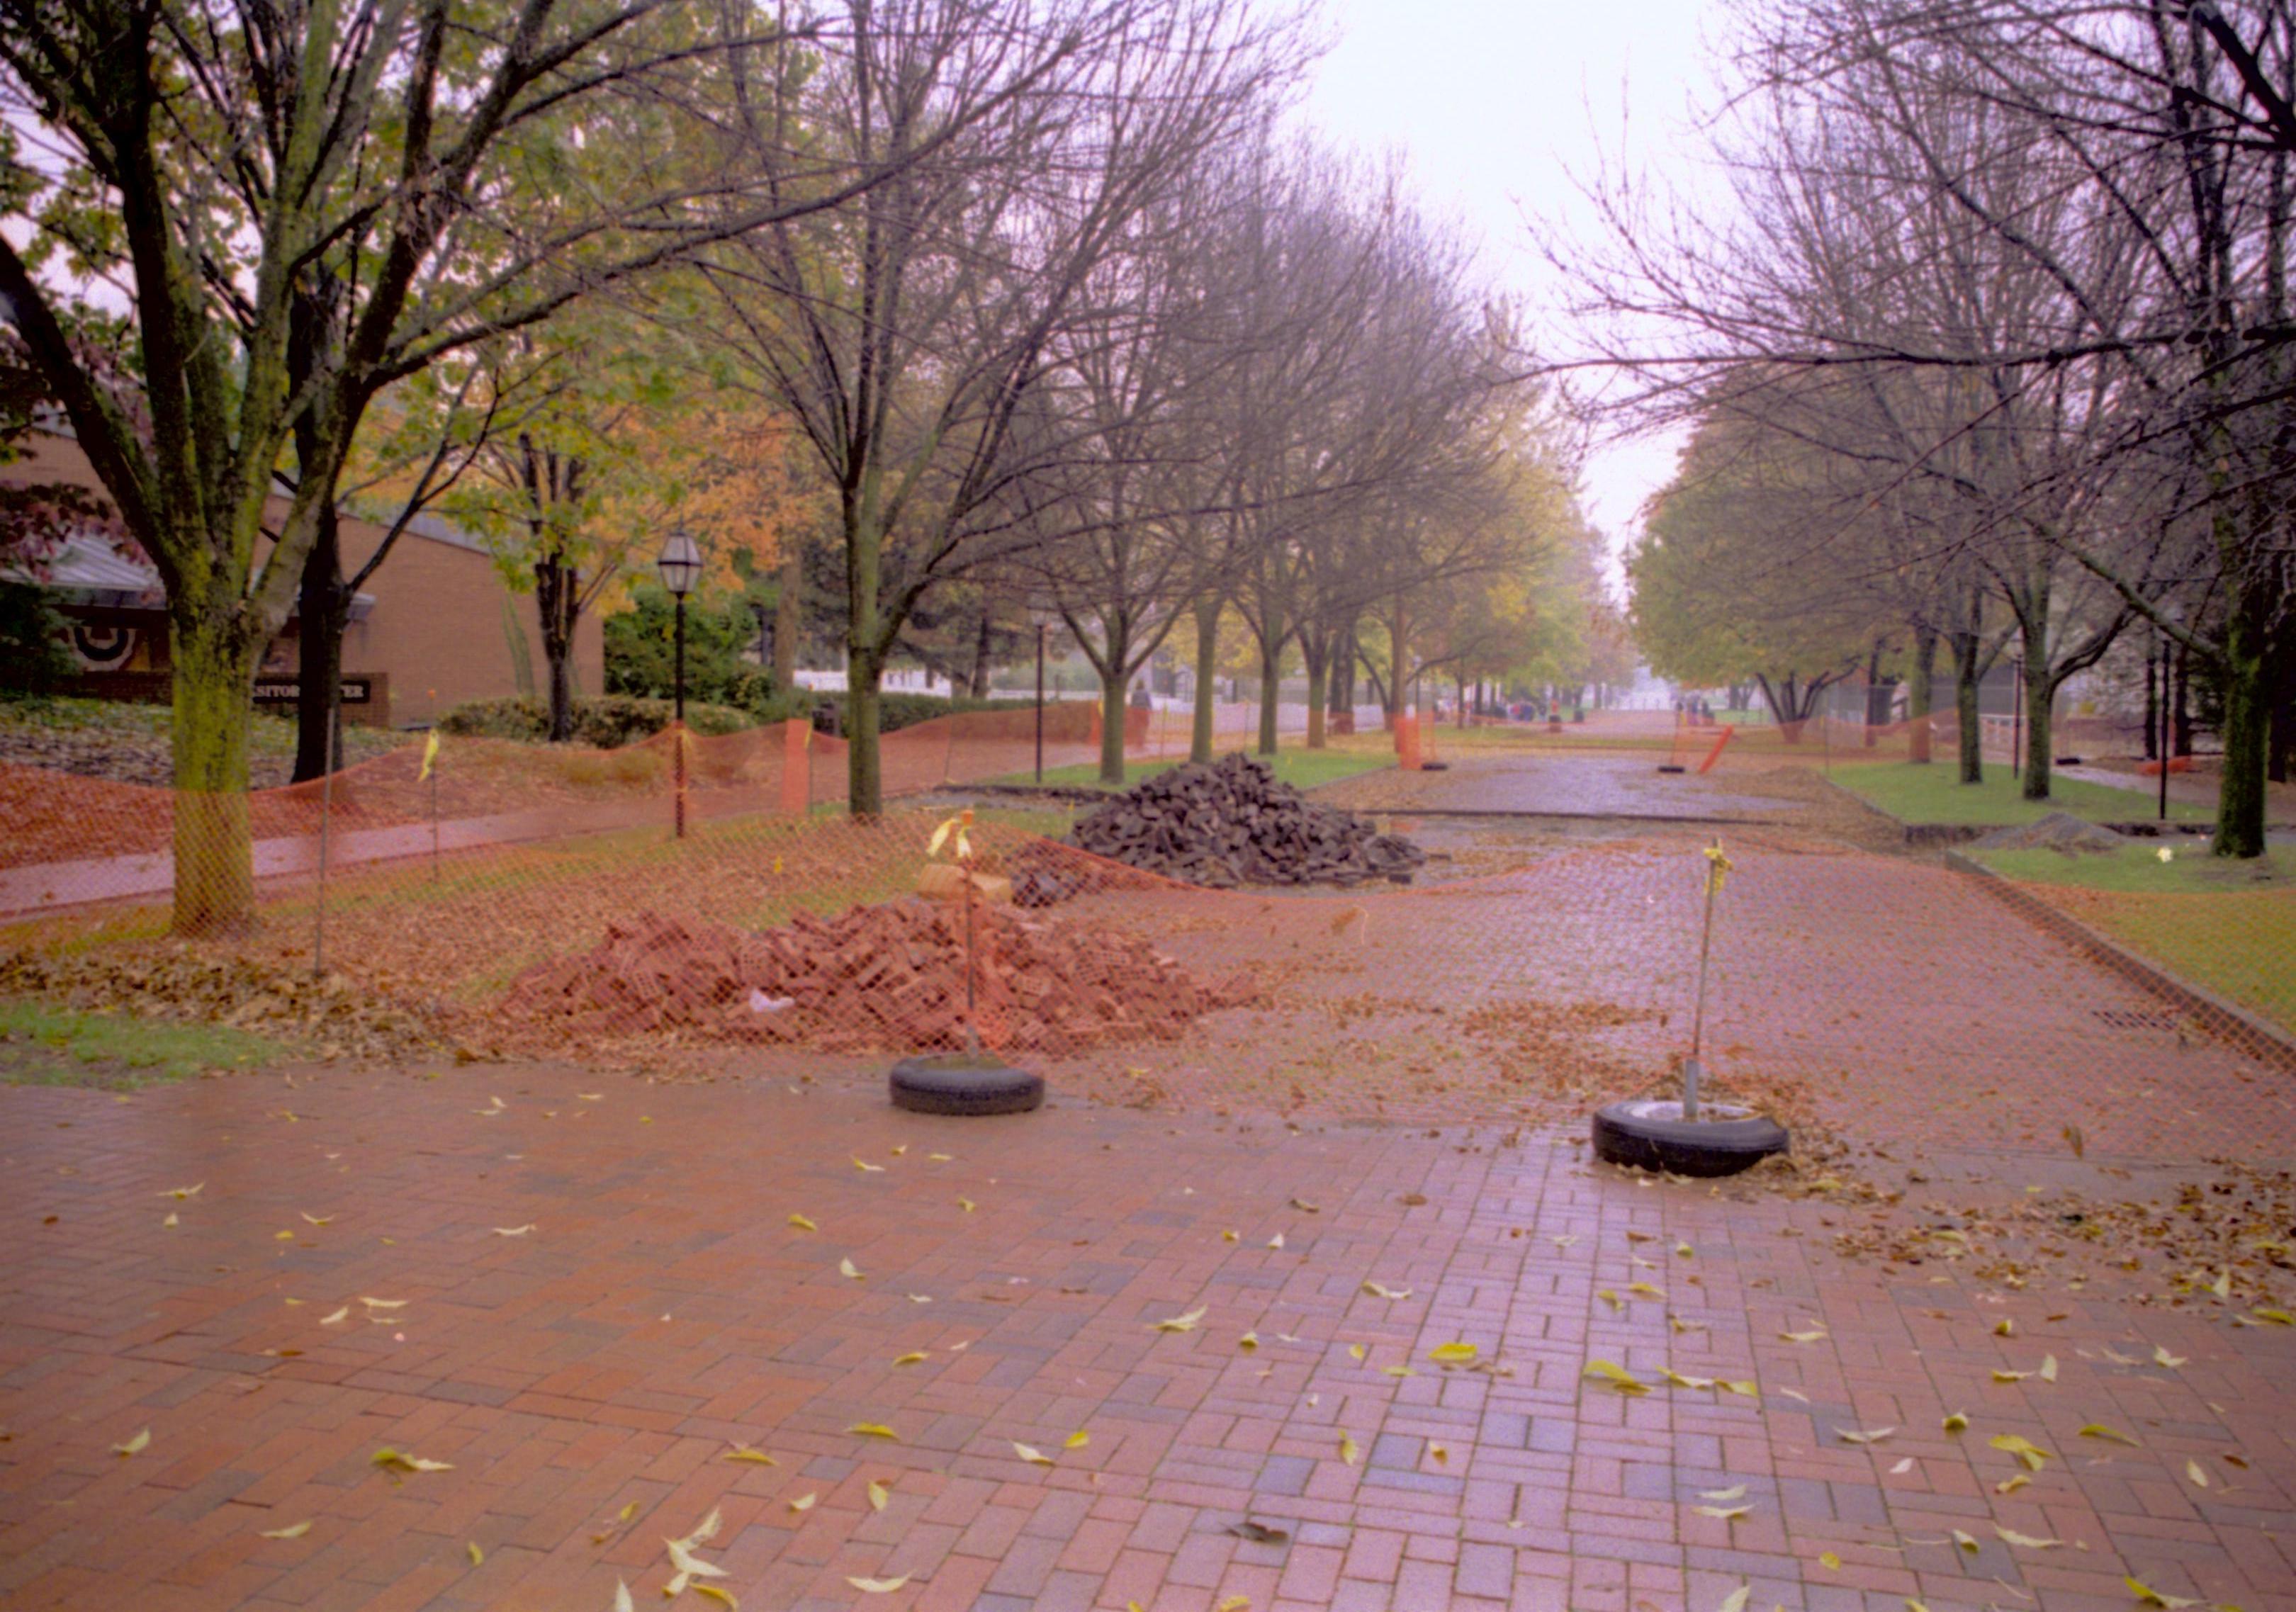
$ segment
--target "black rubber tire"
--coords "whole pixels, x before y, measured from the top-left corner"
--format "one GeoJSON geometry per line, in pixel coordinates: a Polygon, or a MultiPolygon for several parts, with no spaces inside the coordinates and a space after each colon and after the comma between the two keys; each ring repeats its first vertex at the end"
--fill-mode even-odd
{"type": "Polygon", "coordinates": [[[1656,771],[1664,774],[1681,774],[1686,772],[1685,765],[1672,764],[1660,764],[1656,771]]]}
{"type": "Polygon", "coordinates": [[[945,1055],[906,1059],[894,1065],[888,1079],[892,1105],[908,1111],[944,1116],[977,1117],[1029,1112],[1042,1106],[1046,1086],[1040,1076],[998,1064],[945,1055]]]}
{"type": "Polygon", "coordinates": [[[1595,1157],[1614,1165],[1699,1177],[1727,1175],[1745,1170],[1767,1157],[1789,1150],[1790,1134],[1774,1121],[1760,1116],[1693,1123],[1644,1111],[1655,1105],[1641,1100],[1611,1104],[1597,1111],[1592,1124],[1595,1157]]]}

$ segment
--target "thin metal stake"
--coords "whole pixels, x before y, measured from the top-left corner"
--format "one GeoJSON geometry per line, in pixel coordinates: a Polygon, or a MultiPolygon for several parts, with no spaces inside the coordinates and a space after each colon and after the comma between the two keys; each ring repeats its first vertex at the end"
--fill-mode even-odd
{"type": "MultiPolygon", "coordinates": [[[[1721,867],[1719,861],[1710,857],[1706,875],[1701,952],[1693,1016],[1693,1048],[1684,1068],[1684,1117],[1693,1122],[1699,1117],[1698,1084],[1702,1074],[1700,1057],[1702,1048],[1702,1019],[1706,997],[1714,902],[1721,867]]],[[[1718,854],[1722,844],[1717,836],[1711,848],[1718,854]]]]}
{"type": "Polygon", "coordinates": [[[976,990],[976,939],[975,936],[974,883],[971,863],[968,857],[959,863],[964,880],[967,960],[965,978],[967,1007],[966,1020],[968,1054],[977,1058],[981,1049],[978,1031],[976,990]]]}
{"type": "Polygon", "coordinates": [[[337,714],[331,708],[328,714],[326,754],[329,765],[323,775],[322,811],[320,826],[316,900],[315,918],[314,978],[324,978],[324,917],[332,797],[332,763],[335,749],[337,714]]]}

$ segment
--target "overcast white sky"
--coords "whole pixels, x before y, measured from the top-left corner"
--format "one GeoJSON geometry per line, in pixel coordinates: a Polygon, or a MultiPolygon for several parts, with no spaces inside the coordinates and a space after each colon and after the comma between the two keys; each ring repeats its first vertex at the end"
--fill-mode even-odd
{"type": "MultiPolygon", "coordinates": [[[[1339,41],[1316,69],[1306,115],[1339,144],[1406,152],[1416,190],[1432,207],[1451,210],[1483,238],[1492,271],[1538,305],[1553,306],[1562,289],[1527,242],[1524,216],[1558,217],[1572,209],[1571,171],[1591,171],[1600,151],[1618,151],[1625,114],[1634,161],[1673,172],[1696,165],[1685,135],[1690,99],[1704,100],[1710,82],[1708,45],[1723,22],[1717,0],[1614,0],[1591,4],[1554,0],[1324,0],[1324,17],[1339,41]]],[[[1672,473],[1676,442],[1596,443],[1586,466],[1584,492],[1590,514],[1616,545],[1635,531],[1637,506],[1672,473]]]]}

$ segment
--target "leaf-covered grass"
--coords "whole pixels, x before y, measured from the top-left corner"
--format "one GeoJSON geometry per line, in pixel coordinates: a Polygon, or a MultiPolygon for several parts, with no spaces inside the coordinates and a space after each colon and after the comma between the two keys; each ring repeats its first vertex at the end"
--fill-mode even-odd
{"type": "Polygon", "coordinates": [[[2154,846],[2138,842],[2112,853],[2069,857],[2049,849],[1985,852],[1978,859],[2086,923],[2194,984],[2296,1029],[2296,867],[2274,855],[2246,861],[2214,858],[2193,842],[2171,843],[2175,855],[2163,864],[2154,846]]]}
{"type": "MultiPolygon", "coordinates": [[[[1300,749],[1280,749],[1271,763],[1278,781],[1303,790],[1394,765],[1392,749],[1383,745],[1376,749],[1357,747],[1310,750],[1300,749]]],[[[1099,781],[1097,765],[1088,763],[1046,770],[1044,783],[1062,787],[1110,788],[1099,781]]],[[[1185,763],[1184,757],[1128,764],[1125,788],[1185,763]]],[[[994,781],[1001,784],[1024,785],[1035,782],[1034,769],[1007,775],[994,781]]]]}
{"type": "Polygon", "coordinates": [[[188,1078],[212,1069],[256,1069],[269,1066],[283,1054],[277,1043],[227,1026],[180,1024],[117,1014],[73,1011],[21,1000],[0,1000],[0,1079],[13,1084],[80,1085],[127,1089],[188,1078]]]}
{"type": "Polygon", "coordinates": [[[2253,859],[2218,858],[2209,855],[2206,841],[2180,837],[2164,841],[2133,840],[2112,852],[2069,855],[2048,848],[1971,850],[1968,855],[2008,878],[2023,882],[2057,885],[2117,894],[2158,895],[2253,892],[2262,890],[2296,891],[2296,860],[2284,860],[2273,854],[2253,859]],[[2164,848],[2171,853],[2166,861],[2160,855],[2164,848]]]}
{"type": "MultiPolygon", "coordinates": [[[[2032,822],[2054,810],[2093,822],[2128,822],[2155,816],[2158,804],[2151,793],[2053,775],[2051,798],[2041,802],[2027,801],[2020,795],[2022,779],[2011,777],[2005,765],[1988,764],[1982,783],[1973,786],[1958,783],[1956,766],[1949,760],[1919,764],[1892,761],[1834,765],[1830,781],[1898,820],[1909,823],[2011,826],[2032,822]]],[[[2214,814],[2205,806],[2172,800],[2169,806],[2172,821],[2208,821],[2214,814]]]]}
{"type": "MultiPolygon", "coordinates": [[[[0,760],[149,785],[165,785],[171,778],[172,709],[168,706],[61,697],[34,700],[0,700],[0,760]]],[[[292,715],[261,708],[253,716],[250,732],[250,771],[257,788],[285,783],[296,752],[297,731],[292,715]]],[[[342,733],[347,762],[355,765],[416,741],[409,733],[348,724],[342,733]]]]}

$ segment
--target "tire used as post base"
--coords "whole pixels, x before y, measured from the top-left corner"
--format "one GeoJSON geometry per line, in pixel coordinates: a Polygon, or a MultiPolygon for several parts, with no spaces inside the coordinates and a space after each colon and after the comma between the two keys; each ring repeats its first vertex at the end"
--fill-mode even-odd
{"type": "Polygon", "coordinates": [[[1725,1176],[1745,1170],[1764,1158],[1789,1150],[1791,1138],[1785,1128],[1750,1109],[1726,1104],[1703,1103],[1700,1120],[1685,1120],[1679,1101],[1641,1099],[1611,1104],[1595,1112],[1592,1130],[1595,1157],[1613,1165],[1698,1177],[1725,1176]]]}
{"type": "Polygon", "coordinates": [[[974,1053],[907,1058],[894,1065],[889,1077],[890,1099],[895,1107],[914,1112],[947,1116],[974,1117],[1029,1112],[1043,1105],[1046,1089],[1042,1077],[974,1053]]]}

